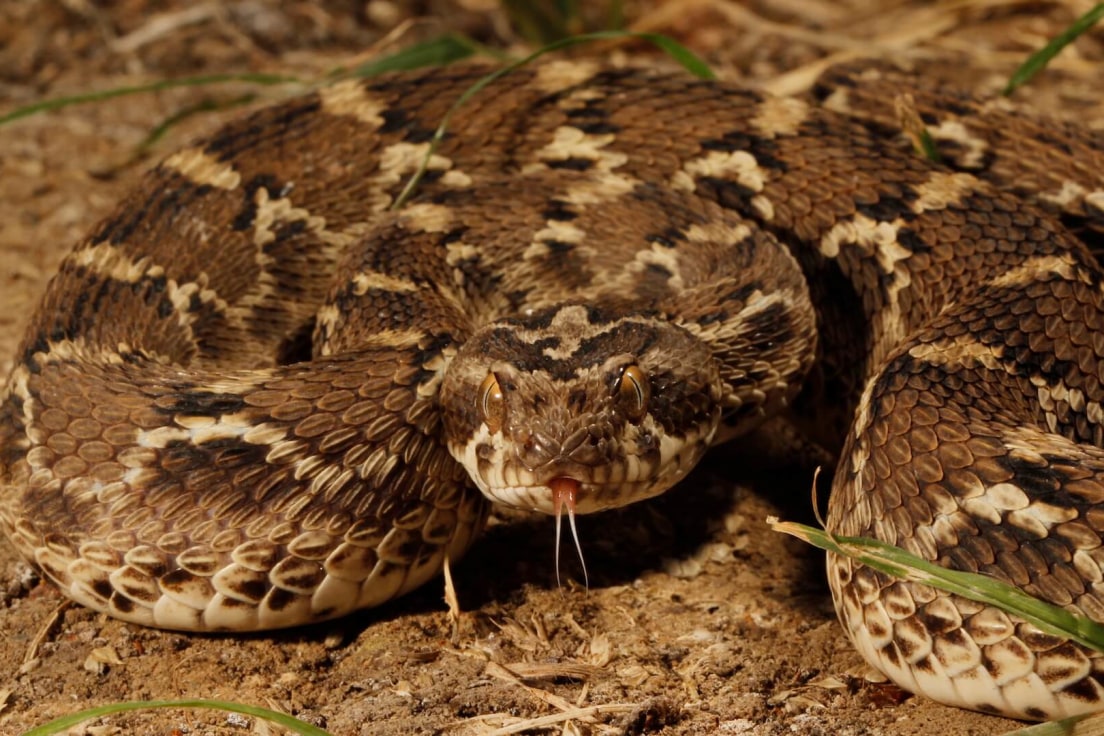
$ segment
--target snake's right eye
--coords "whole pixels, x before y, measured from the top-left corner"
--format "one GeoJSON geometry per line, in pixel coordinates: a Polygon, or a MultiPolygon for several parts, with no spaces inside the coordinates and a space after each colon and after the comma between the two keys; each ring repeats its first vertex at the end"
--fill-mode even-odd
{"type": "Polygon", "coordinates": [[[505,421],[506,406],[503,391],[494,373],[489,373],[480,385],[479,392],[478,406],[483,421],[486,425],[491,435],[500,431],[505,421]]]}

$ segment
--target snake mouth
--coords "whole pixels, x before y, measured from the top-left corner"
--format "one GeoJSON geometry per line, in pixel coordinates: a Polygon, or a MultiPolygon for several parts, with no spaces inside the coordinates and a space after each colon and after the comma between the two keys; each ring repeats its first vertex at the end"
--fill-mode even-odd
{"type": "Polygon", "coordinates": [[[514,508],[534,511],[550,515],[557,515],[557,510],[566,508],[577,514],[588,514],[619,507],[662,493],[669,485],[658,485],[652,480],[634,482],[600,483],[561,476],[550,480],[546,483],[535,482],[528,484],[489,486],[482,489],[484,494],[493,501],[514,508]]]}
{"type": "Polygon", "coordinates": [[[484,495],[492,502],[513,508],[556,516],[557,497],[563,498],[564,493],[553,490],[567,480],[573,484],[574,514],[588,514],[622,507],[659,495],[683,479],[697,463],[707,448],[715,428],[710,427],[706,433],[689,432],[675,439],[665,437],[651,452],[640,454],[610,452],[612,461],[586,464],[560,457],[537,467],[529,467],[517,457],[512,445],[489,435],[485,427],[468,441],[449,446],[452,454],[467,470],[470,478],[484,495]]]}

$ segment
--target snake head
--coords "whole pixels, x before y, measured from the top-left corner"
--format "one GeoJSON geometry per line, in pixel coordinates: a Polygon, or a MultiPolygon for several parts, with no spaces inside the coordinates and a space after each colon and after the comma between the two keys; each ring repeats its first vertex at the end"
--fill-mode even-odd
{"type": "Polygon", "coordinates": [[[574,510],[584,513],[620,506],[661,493],[683,477],[698,461],[710,444],[719,423],[722,386],[710,348],[681,327],[646,314],[612,314],[595,307],[573,304],[537,310],[520,318],[493,322],[477,330],[458,351],[445,372],[440,395],[449,451],[465,466],[476,485],[492,500],[511,506],[554,513],[553,481],[575,481],[574,510]]]}

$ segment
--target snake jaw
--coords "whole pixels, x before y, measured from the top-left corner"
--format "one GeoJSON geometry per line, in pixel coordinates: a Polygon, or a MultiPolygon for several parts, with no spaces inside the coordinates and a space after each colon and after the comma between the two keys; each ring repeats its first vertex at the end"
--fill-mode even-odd
{"type": "MultiPolygon", "coordinates": [[[[541,469],[531,470],[512,462],[502,461],[484,462],[485,473],[469,473],[483,494],[496,503],[515,508],[543,513],[554,516],[566,509],[570,514],[589,514],[620,507],[659,495],[681,480],[697,463],[708,447],[708,442],[701,438],[695,438],[677,447],[663,448],[663,457],[657,462],[650,462],[643,458],[636,458],[617,469],[607,464],[591,467],[575,465],[568,468],[561,464],[553,463],[541,469]]],[[[477,452],[470,448],[466,454],[473,457],[477,452]]],[[[460,460],[467,466],[465,457],[460,460]]]]}
{"type": "Polygon", "coordinates": [[[588,514],[620,507],[663,493],[687,475],[709,448],[717,428],[715,420],[698,431],[690,431],[680,438],[663,437],[641,454],[621,450],[616,444],[610,447],[617,459],[606,458],[592,465],[574,461],[559,455],[536,467],[522,461],[507,431],[491,432],[485,425],[478,428],[468,441],[449,444],[450,450],[485,497],[504,506],[551,515],[557,515],[557,508],[569,503],[568,510],[576,514],[588,514]]]}

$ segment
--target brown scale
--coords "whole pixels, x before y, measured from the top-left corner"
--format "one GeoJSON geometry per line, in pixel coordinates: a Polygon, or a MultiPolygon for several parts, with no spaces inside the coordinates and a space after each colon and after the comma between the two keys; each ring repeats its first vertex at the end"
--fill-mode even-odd
{"type": "MultiPolygon", "coordinates": [[[[131,621],[174,628],[243,630],[293,625],[380,604],[423,582],[473,541],[485,509],[443,435],[474,437],[490,418],[469,399],[445,411],[437,395],[466,340],[495,316],[514,316],[514,337],[557,315],[603,314],[583,337],[614,334],[613,308],[637,310],[617,338],[629,341],[668,321],[703,342],[720,378],[678,404],[667,389],[693,385],[680,372],[711,360],[673,356],[630,432],[654,463],[657,445],[640,418],[704,446],[712,431],[673,430],[691,417],[728,415],[735,435],[789,402],[814,357],[818,362],[796,405],[800,414],[831,398],[827,443],[843,447],[830,507],[832,531],[876,535],[944,565],[992,574],[1042,597],[1104,621],[1102,390],[1104,314],[1097,266],[1074,236],[1032,206],[977,179],[929,164],[892,139],[897,124],[876,101],[887,79],[900,90],[902,77],[882,66],[828,75],[813,97],[858,109],[862,124],[806,103],[777,101],[734,86],[629,70],[597,72],[563,64],[508,74],[459,110],[413,202],[399,214],[379,215],[394,201],[445,111],[482,70],[437,71],[344,83],[236,120],[152,172],[63,264],[30,324],[0,408],[0,524],[18,549],[77,600],[131,621]]],[[[832,558],[829,568],[837,607],[848,633],[868,659],[905,687],[953,704],[1036,719],[1076,713],[1104,703],[1104,658],[990,609],[832,558]]],[[[946,113],[984,140],[984,156],[941,129],[951,163],[1040,199],[1091,240],[1101,192],[1099,140],[957,96],[917,89],[913,104],[934,129],[946,113]]],[[[618,417],[634,396],[594,379],[588,385],[618,417]]],[[[613,435],[596,425],[578,456],[597,457],[613,435]]],[[[487,367],[477,362],[464,380],[485,381],[487,367]]]]}
{"type": "MultiPolygon", "coordinates": [[[[904,71],[886,62],[866,60],[838,65],[825,73],[814,88],[814,94],[832,109],[845,112],[891,135],[898,134],[902,125],[895,104],[904,91],[932,137],[941,158],[957,168],[973,172],[1061,216],[1073,229],[1104,232],[1104,138],[1100,132],[1062,121],[1026,115],[1007,100],[995,99],[980,100],[966,91],[949,86],[936,88],[920,83],[918,73],[904,71]]],[[[1099,234],[1087,236],[1094,245],[1100,245],[1099,234]]]]}

